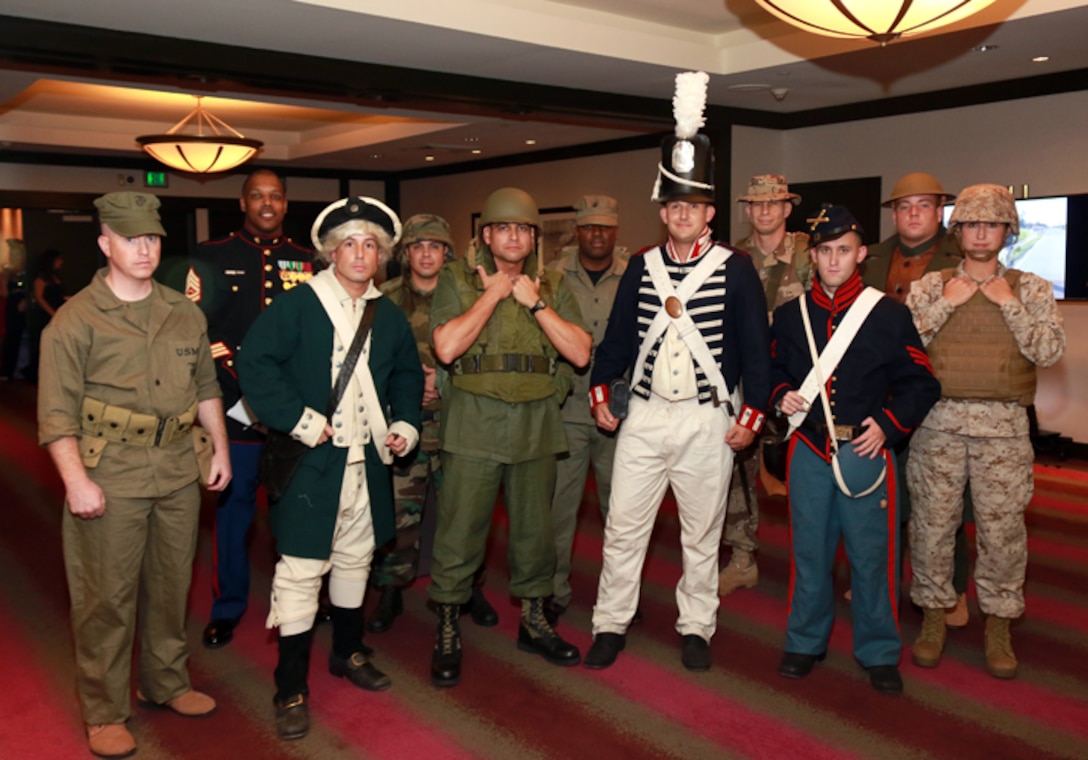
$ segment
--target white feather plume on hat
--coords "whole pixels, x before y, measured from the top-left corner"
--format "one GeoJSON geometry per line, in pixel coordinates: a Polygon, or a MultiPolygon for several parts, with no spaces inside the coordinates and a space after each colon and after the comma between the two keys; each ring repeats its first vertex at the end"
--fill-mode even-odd
{"type": "Polygon", "coordinates": [[[680,140],[673,148],[673,167],[680,172],[690,172],[694,166],[694,147],[689,141],[705,123],[704,112],[706,103],[709,75],[702,71],[677,73],[673,105],[674,117],[676,122],[675,133],[680,140]]]}
{"type": "Polygon", "coordinates": [[[705,123],[704,112],[706,104],[709,75],[703,71],[678,73],[675,78],[675,92],[673,100],[674,117],[676,122],[675,133],[678,138],[686,140],[694,136],[705,123]]]}

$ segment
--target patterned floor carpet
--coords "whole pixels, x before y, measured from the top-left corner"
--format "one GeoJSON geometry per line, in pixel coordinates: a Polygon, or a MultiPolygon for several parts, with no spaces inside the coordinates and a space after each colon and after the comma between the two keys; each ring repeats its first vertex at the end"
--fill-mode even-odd
{"type": "MultiPolygon", "coordinates": [[[[789,681],[775,674],[784,634],[789,569],[785,502],[764,501],[759,586],[723,598],[710,673],[690,674],[680,665],[673,588],[680,574],[677,519],[669,504],[662,509],[646,568],[642,602],[644,622],[630,630],[627,649],[612,669],[557,668],[515,649],[517,610],[505,591],[505,517],[497,512],[489,558],[488,595],[500,612],[500,626],[485,630],[464,619],[465,659],[463,683],[455,689],[436,690],[428,680],[434,625],[421,579],[406,595],[406,611],[391,632],[367,637],[395,686],[382,694],[365,693],[326,673],[330,631],[318,631],[311,672],[313,732],[301,742],[281,743],[273,733],[271,700],[275,642],[263,625],[273,557],[263,509],[253,536],[253,589],[250,608],[230,647],[208,652],[198,644],[211,598],[211,501],[205,503],[190,608],[191,671],[194,685],[218,698],[216,714],[198,721],[136,707],[129,725],[139,744],[138,758],[573,758],[1088,758],[1088,473],[1072,464],[1038,464],[1036,494],[1028,515],[1030,543],[1026,617],[1013,628],[1021,675],[1007,683],[985,674],[980,616],[971,593],[972,617],[967,628],[952,633],[940,668],[921,670],[904,658],[905,693],[901,698],[877,695],[851,656],[850,606],[841,600],[828,658],[807,680],[789,681]]],[[[35,445],[32,388],[8,384],[0,401],[0,621],[0,758],[88,758],[72,684],[73,667],[59,529],[63,491],[45,452],[35,445]]],[[[588,494],[583,506],[574,564],[575,600],[559,629],[585,652],[599,565],[602,532],[594,495],[588,494]]],[[[921,620],[919,614],[904,603],[901,623],[905,643],[913,640],[921,620]]]]}

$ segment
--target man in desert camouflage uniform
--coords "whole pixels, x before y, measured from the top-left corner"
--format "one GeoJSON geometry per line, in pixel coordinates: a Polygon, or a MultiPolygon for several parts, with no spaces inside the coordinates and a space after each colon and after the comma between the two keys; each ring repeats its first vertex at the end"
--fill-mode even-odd
{"type": "MultiPolygon", "coordinates": [[[[749,235],[736,243],[735,248],[748,252],[764,286],[769,318],[774,309],[802,294],[811,284],[811,262],[808,255],[809,236],[802,232],[786,232],[786,220],[793,208],[801,202],[801,196],[790,192],[785,177],[780,175],[759,175],[751,178],[747,194],[739,197],[751,226],[749,235]]],[[[719,573],[719,593],[725,595],[740,587],[751,588],[758,583],[758,569],[754,555],[759,546],[757,536],[759,509],[756,480],[760,473],[759,447],[758,443],[737,453],[728,501],[722,544],[731,548],[730,560],[719,573]]]]}
{"type": "MultiPolygon", "coordinates": [[[[435,355],[430,342],[430,312],[433,293],[442,265],[454,259],[454,247],[448,223],[442,217],[430,214],[417,214],[406,220],[397,256],[405,273],[383,284],[381,291],[402,309],[412,328],[425,377],[420,445],[405,457],[396,459],[393,471],[396,530],[395,540],[376,552],[371,582],[382,591],[379,604],[367,627],[373,633],[388,631],[403,608],[402,590],[420,574],[429,575],[433,548],[436,495],[441,482],[441,466],[438,437],[442,402],[437,380],[435,355]]],[[[497,624],[497,615],[482,594],[482,573],[478,571],[469,605],[475,622],[486,625],[497,624]]]]}
{"type": "Polygon", "coordinates": [[[1026,409],[1034,399],[1037,366],[1052,366],[1064,352],[1065,336],[1050,282],[1030,273],[1005,268],[996,258],[1008,239],[1019,234],[1018,212],[1010,192],[998,185],[974,185],[960,193],[949,223],[966,256],[958,267],[928,274],[913,284],[907,302],[942,386],[942,396],[918,429],[911,444],[906,476],[914,504],[909,528],[914,571],[911,598],[924,609],[923,628],[911,651],[915,664],[934,668],[939,662],[946,636],[945,610],[957,601],[952,581],[954,534],[961,521],[964,486],[970,482],[974,504],[978,551],[975,573],[980,608],[987,618],[985,632],[987,671],[997,678],[1013,678],[1018,666],[1011,644],[1009,623],[1023,614],[1027,543],[1024,513],[1033,493],[1033,455],[1026,409]]]}

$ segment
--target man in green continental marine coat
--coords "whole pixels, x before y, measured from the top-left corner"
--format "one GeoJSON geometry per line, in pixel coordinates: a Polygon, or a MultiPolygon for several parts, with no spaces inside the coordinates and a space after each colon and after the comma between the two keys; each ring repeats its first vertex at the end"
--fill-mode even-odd
{"type": "Polygon", "coordinates": [[[274,575],[268,627],[278,627],[279,660],[275,671],[277,732],[284,739],[302,738],[309,730],[307,677],[313,625],[323,575],[328,574],[333,636],[328,671],[366,690],[379,691],[391,686],[389,678],[374,666],[362,641],[362,604],[374,548],[393,536],[393,499],[390,466],[394,455],[404,455],[418,443],[424,380],[412,331],[400,309],[380,293],[372,279],[401,233],[400,220],[383,204],[371,198],[353,197],[334,202],[319,215],[312,228],[314,247],[329,267],[304,285],[281,295],[259,316],[244,341],[237,366],[245,398],[261,422],[304,443],[308,450],[281,498],[271,505],[271,523],[280,556],[274,575]],[[350,367],[353,339],[371,308],[374,321],[334,412],[326,417],[333,388],[345,366],[350,367]]]}
{"type": "Polygon", "coordinates": [[[439,686],[453,686],[460,681],[461,641],[458,623],[459,606],[470,598],[473,574],[482,560],[492,514],[500,485],[504,487],[510,530],[510,592],[523,600],[517,647],[559,665],[577,665],[580,651],[557,635],[544,616],[544,601],[551,593],[555,559],[550,502],[556,478],[556,455],[568,449],[559,404],[569,389],[570,375],[556,374],[560,355],[576,368],[588,364],[592,338],[583,326],[577,302],[557,272],[544,272],[538,248],[539,214],[534,198],[514,187],[495,191],[484,204],[479,237],[464,259],[447,264],[440,274],[432,304],[431,327],[436,357],[451,375],[441,434],[444,479],[439,505],[430,596],[437,606],[439,622],[432,662],[432,681],[439,686]]]}

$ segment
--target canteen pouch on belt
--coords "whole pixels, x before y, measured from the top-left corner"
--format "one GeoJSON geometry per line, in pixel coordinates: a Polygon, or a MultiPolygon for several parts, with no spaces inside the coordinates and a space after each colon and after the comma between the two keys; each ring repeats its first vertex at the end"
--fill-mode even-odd
{"type": "Polygon", "coordinates": [[[630,387],[628,381],[622,378],[619,378],[612,381],[609,385],[609,411],[616,418],[621,420],[627,417],[630,398],[630,387]]]}
{"type": "Polygon", "coordinates": [[[205,486],[209,485],[213,451],[213,447],[210,435],[204,428],[198,425],[193,425],[191,431],[194,449],[199,469],[199,480],[201,485],[205,486]]]}

